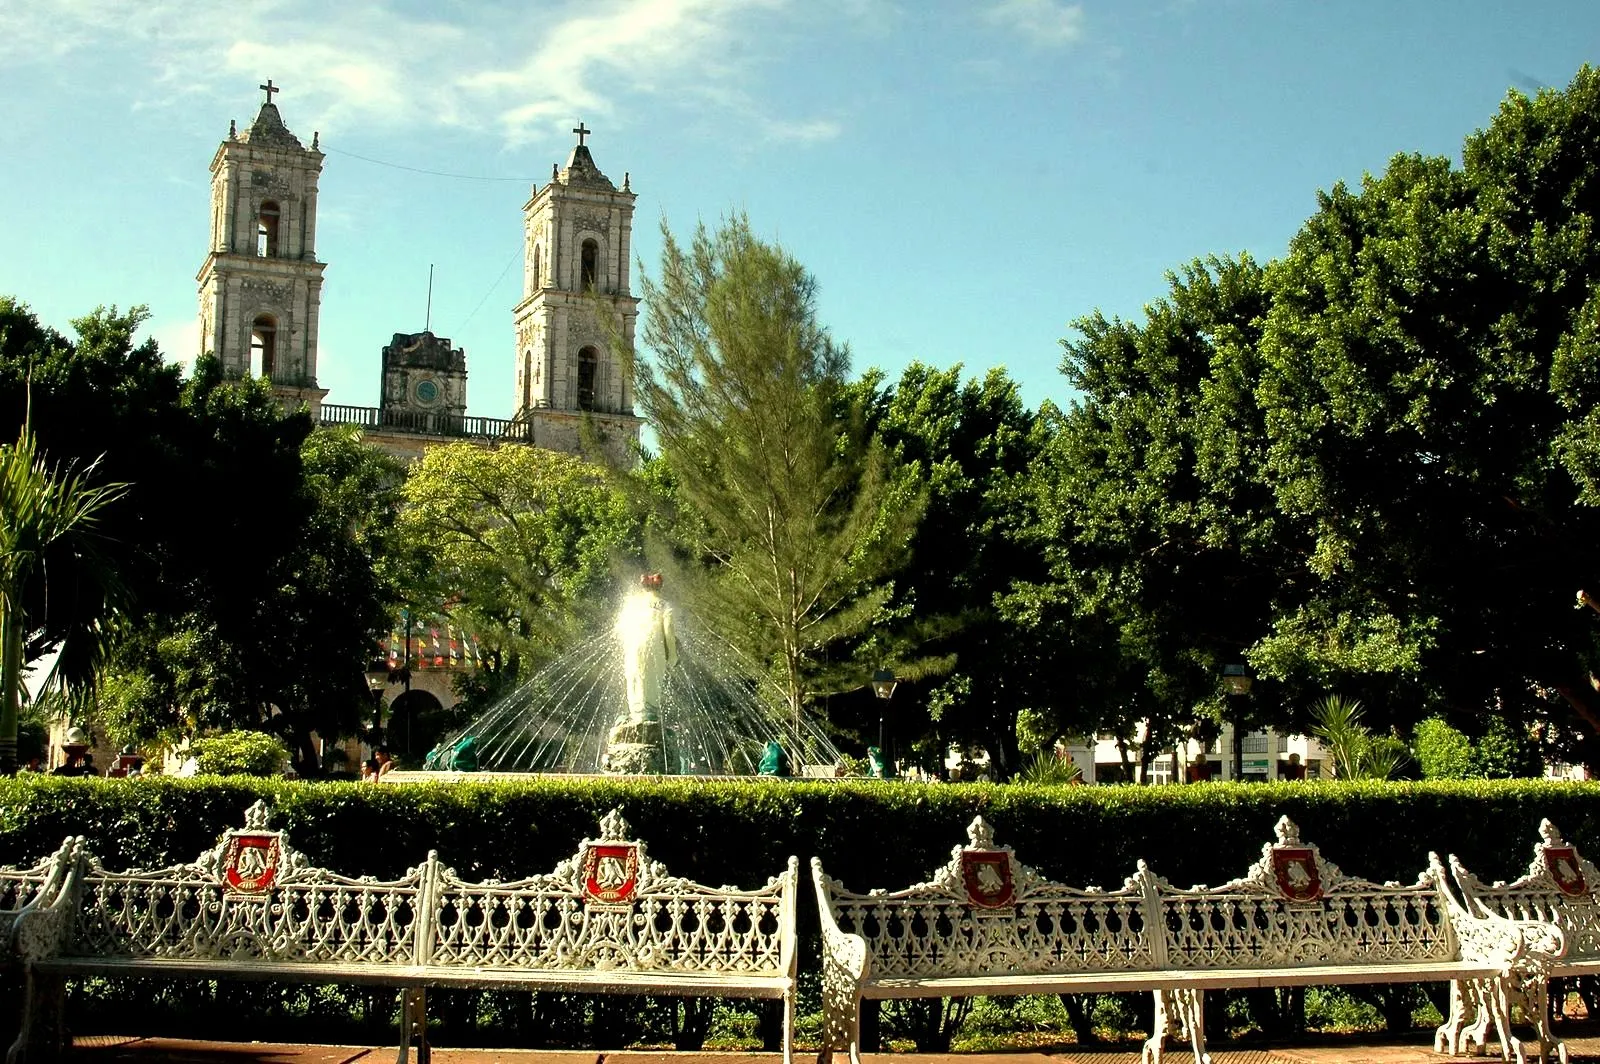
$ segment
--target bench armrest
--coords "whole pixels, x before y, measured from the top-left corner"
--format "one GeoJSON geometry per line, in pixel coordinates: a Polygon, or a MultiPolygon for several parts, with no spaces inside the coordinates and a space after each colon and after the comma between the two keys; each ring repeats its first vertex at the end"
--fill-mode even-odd
{"type": "Polygon", "coordinates": [[[17,912],[9,930],[9,952],[26,963],[47,959],[62,952],[77,915],[83,863],[84,839],[79,836],[66,839],[54,856],[48,878],[34,898],[17,912]]]}
{"type": "Polygon", "coordinates": [[[791,855],[784,874],[782,892],[782,912],[780,967],[792,981],[797,978],[798,968],[797,927],[798,893],[798,858],[791,855]]]}
{"type": "Polygon", "coordinates": [[[1436,854],[1430,854],[1431,870],[1457,939],[1463,960],[1494,964],[1506,970],[1547,972],[1552,965],[1567,954],[1566,934],[1556,925],[1545,921],[1507,918],[1476,904],[1473,912],[1462,905],[1447,888],[1443,865],[1436,854]]]}
{"type": "Polygon", "coordinates": [[[870,972],[870,959],[864,937],[858,934],[844,932],[839,927],[833,913],[828,885],[831,881],[823,870],[819,858],[814,857],[811,862],[822,934],[824,977],[825,983],[847,983],[857,988],[865,982],[870,972]]]}

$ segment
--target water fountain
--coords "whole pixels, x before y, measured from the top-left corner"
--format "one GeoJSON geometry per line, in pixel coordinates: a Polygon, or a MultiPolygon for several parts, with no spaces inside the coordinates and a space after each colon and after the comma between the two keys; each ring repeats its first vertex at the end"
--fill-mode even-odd
{"type": "Polygon", "coordinates": [[[793,718],[775,685],[761,676],[761,669],[699,623],[662,600],[660,574],[647,574],[625,597],[610,629],[582,642],[444,741],[427,757],[427,770],[473,769],[480,772],[705,775],[754,775],[771,768],[779,750],[792,766],[837,764],[841,756],[820,726],[808,717],[793,718]]]}

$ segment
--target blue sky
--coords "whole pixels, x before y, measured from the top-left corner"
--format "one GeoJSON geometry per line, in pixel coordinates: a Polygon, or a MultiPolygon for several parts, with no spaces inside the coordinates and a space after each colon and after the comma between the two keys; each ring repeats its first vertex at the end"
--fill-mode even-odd
{"type": "Polygon", "coordinates": [[[0,293],[16,294],[56,327],[102,303],[150,307],[150,330],[174,359],[191,358],[197,341],[195,276],[207,245],[209,162],[232,117],[249,124],[270,76],[286,123],[307,143],[318,130],[325,152],[317,253],[327,263],[318,373],[332,403],[374,404],[380,349],[394,332],[422,329],[429,263],[435,264],[432,327],[468,351],[470,413],[504,418],[512,413],[512,307],[520,295],[521,206],[586,121],[596,162],[618,183],[627,170],[638,197],[634,251],[654,271],[661,218],[679,233],[743,209],[759,232],[784,244],[819,278],[822,318],[852,348],[856,368],[898,369],[910,360],[1009,369],[1030,403],[1066,399],[1058,346],[1073,319],[1097,308],[1127,317],[1164,291],[1163,271],[1209,252],[1278,256],[1325,186],[1381,169],[1397,151],[1458,155],[1463,137],[1488,122],[1507,90],[1565,85],[1582,62],[1600,60],[1600,3],[1464,0],[1333,2],[1250,0],[541,0],[353,1],[5,0],[0,8],[0,293]],[[493,180],[431,176],[398,165],[493,180]]]}

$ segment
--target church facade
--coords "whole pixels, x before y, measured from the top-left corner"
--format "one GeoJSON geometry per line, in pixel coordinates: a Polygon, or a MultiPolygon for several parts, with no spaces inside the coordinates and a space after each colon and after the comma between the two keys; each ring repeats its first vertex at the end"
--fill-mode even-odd
{"type": "Polygon", "coordinates": [[[580,455],[596,444],[615,462],[629,462],[642,424],[634,414],[631,376],[620,352],[632,350],[638,303],[630,288],[631,230],[635,198],[626,175],[620,189],[596,166],[581,122],[565,165],[553,166],[550,183],[534,186],[524,205],[524,285],[511,322],[516,345],[513,416],[510,420],[468,416],[466,352],[431,332],[395,333],[381,350],[379,407],[333,404],[317,382],[318,336],[324,263],[316,257],[317,186],[324,158],[316,133],[307,148],[286,126],[272,96],[280,90],[268,80],[265,101],[248,130],[231,129],[212,160],[211,247],[198,275],[202,353],[216,357],[229,378],[264,377],[285,406],[306,406],[320,423],[358,425],[368,440],[407,460],[440,443],[461,438],[483,445],[532,445],[580,455]]]}

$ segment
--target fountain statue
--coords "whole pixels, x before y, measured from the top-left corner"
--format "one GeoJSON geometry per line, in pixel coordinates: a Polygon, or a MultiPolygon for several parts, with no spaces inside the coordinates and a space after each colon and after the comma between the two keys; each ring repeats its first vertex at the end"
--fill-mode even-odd
{"type": "Polygon", "coordinates": [[[627,595],[615,621],[615,632],[621,648],[626,700],[626,716],[611,729],[601,767],[607,772],[621,774],[660,774],[664,768],[661,720],[663,682],[667,672],[678,662],[678,647],[671,608],[660,597],[662,578],[660,573],[647,573],[640,578],[640,587],[627,595]]]}
{"type": "Polygon", "coordinates": [[[651,572],[623,597],[612,625],[580,641],[457,732],[447,736],[427,758],[426,769],[482,772],[707,775],[781,775],[823,765],[829,773],[841,756],[821,726],[807,715],[796,719],[762,668],[663,598],[661,577],[651,572]]]}

